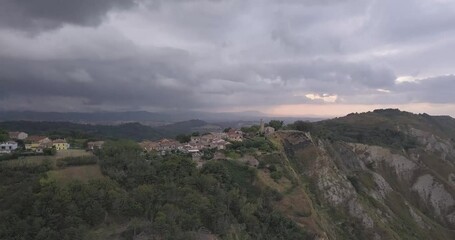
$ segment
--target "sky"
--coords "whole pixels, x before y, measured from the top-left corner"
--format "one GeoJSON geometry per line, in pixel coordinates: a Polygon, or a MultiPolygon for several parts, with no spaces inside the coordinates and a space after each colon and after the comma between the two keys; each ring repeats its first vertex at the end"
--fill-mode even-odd
{"type": "Polygon", "coordinates": [[[399,108],[403,110],[455,116],[455,1],[447,0],[196,0],[0,0],[0,110],[71,111],[169,111],[190,110],[224,112],[229,111],[257,111],[280,116],[338,116],[353,112],[369,111],[378,108],[399,108]]]}

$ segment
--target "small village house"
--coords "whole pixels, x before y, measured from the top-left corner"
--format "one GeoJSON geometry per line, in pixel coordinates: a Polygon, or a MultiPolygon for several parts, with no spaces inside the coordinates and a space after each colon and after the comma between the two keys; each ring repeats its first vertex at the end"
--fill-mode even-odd
{"type": "Polygon", "coordinates": [[[167,151],[178,150],[179,146],[181,145],[178,141],[169,139],[163,139],[159,141],[160,146],[162,151],[167,151]]]}
{"type": "Polygon", "coordinates": [[[30,136],[25,139],[25,149],[28,150],[41,152],[42,150],[43,149],[52,147],[52,142],[48,137],[42,136],[30,136]]]}
{"type": "Polygon", "coordinates": [[[211,134],[217,138],[219,139],[223,139],[227,138],[227,133],[223,132],[213,132],[209,133],[211,134]]]}
{"type": "Polygon", "coordinates": [[[70,144],[64,139],[57,139],[52,141],[52,147],[56,149],[57,151],[64,150],[68,150],[70,146],[70,144]]]}
{"type": "Polygon", "coordinates": [[[208,144],[212,142],[212,141],[216,139],[216,136],[210,133],[208,134],[206,134],[202,136],[201,136],[200,140],[201,138],[201,143],[206,144],[208,144]]]}
{"type": "Polygon", "coordinates": [[[201,137],[199,136],[191,136],[190,141],[192,143],[197,144],[201,142],[201,137]]]}
{"type": "Polygon", "coordinates": [[[139,144],[143,150],[148,152],[153,151],[158,151],[160,150],[160,146],[159,142],[149,141],[142,141],[144,142],[140,142],[139,144]]]}
{"type": "Polygon", "coordinates": [[[162,139],[158,141],[144,141],[138,144],[146,151],[161,151],[159,152],[166,151],[171,151],[178,150],[183,151],[184,149],[184,145],[179,142],[175,140],[169,139],[162,139]]]}
{"type": "Polygon", "coordinates": [[[12,141],[6,141],[8,142],[4,142],[0,143],[0,153],[10,153],[18,148],[18,144],[16,142],[12,141]]]}
{"type": "Polygon", "coordinates": [[[222,150],[226,149],[226,146],[230,144],[230,143],[222,139],[217,139],[213,141],[210,144],[209,148],[216,148],[218,150],[222,150]]]}
{"type": "Polygon", "coordinates": [[[92,142],[87,142],[87,150],[92,151],[96,150],[97,149],[102,149],[103,145],[104,145],[104,141],[90,141],[92,142]]]}
{"type": "Polygon", "coordinates": [[[24,132],[8,132],[9,136],[10,139],[15,140],[25,140],[28,136],[28,134],[24,132]]]}
{"type": "Polygon", "coordinates": [[[230,141],[243,141],[243,132],[239,130],[234,129],[230,129],[227,133],[227,139],[230,141]]]}

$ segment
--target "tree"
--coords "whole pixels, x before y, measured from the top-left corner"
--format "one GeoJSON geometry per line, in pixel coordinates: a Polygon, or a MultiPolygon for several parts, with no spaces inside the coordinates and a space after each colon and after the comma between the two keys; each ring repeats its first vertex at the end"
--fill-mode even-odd
{"type": "Polygon", "coordinates": [[[260,130],[260,126],[258,125],[253,125],[249,127],[243,127],[242,126],[241,131],[245,133],[250,133],[255,134],[260,130]]]}
{"type": "Polygon", "coordinates": [[[108,141],[103,145],[103,149],[102,154],[108,157],[116,157],[123,154],[128,153],[138,154],[142,152],[142,148],[135,142],[130,140],[120,140],[116,141],[108,141]]]}
{"type": "Polygon", "coordinates": [[[141,206],[144,212],[144,216],[149,220],[151,220],[153,215],[154,207],[156,207],[157,203],[156,204],[158,194],[155,188],[151,185],[142,185],[138,187],[133,191],[133,195],[136,200],[141,206]]]}
{"type": "Polygon", "coordinates": [[[294,121],[294,125],[293,123],[295,129],[299,131],[309,132],[310,131],[314,128],[313,127],[312,123],[311,123],[307,121],[303,121],[299,120],[295,122],[294,121]]]}
{"type": "Polygon", "coordinates": [[[271,120],[268,124],[268,126],[272,127],[276,130],[278,130],[282,128],[283,126],[283,121],[277,120],[271,120]]]}
{"type": "Polygon", "coordinates": [[[52,156],[56,154],[57,150],[54,148],[45,148],[43,151],[44,155],[52,156]]]}
{"type": "Polygon", "coordinates": [[[185,143],[190,142],[191,138],[191,135],[182,134],[178,135],[174,138],[181,143],[185,143]]]}
{"type": "Polygon", "coordinates": [[[8,140],[9,140],[9,136],[7,132],[5,130],[1,129],[0,130],[0,142],[4,142],[8,140]]]}

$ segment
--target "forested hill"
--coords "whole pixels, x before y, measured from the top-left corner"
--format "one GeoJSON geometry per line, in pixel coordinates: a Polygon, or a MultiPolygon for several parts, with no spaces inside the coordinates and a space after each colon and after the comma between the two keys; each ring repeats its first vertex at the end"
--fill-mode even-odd
{"type": "Polygon", "coordinates": [[[224,150],[204,150],[199,157],[176,152],[163,155],[152,152],[145,153],[135,142],[123,140],[106,142],[103,148],[94,156],[37,162],[14,160],[0,162],[0,239],[81,239],[117,239],[121,240],[152,239],[228,239],[319,239],[371,239],[386,240],[393,239],[452,240],[455,236],[455,119],[444,116],[436,117],[425,114],[415,114],[390,109],[358,114],[314,123],[300,121],[284,126],[276,132],[264,136],[256,134],[258,126],[243,129],[247,134],[243,142],[233,142],[224,150]]]}
{"type": "Polygon", "coordinates": [[[311,125],[311,132],[314,136],[335,141],[357,142],[374,145],[392,146],[398,148],[405,147],[410,147],[415,144],[413,138],[406,134],[410,128],[417,129],[451,140],[455,140],[455,119],[449,116],[431,116],[427,114],[415,114],[394,109],[380,109],[369,112],[363,113],[353,113],[346,116],[317,122],[311,125]]]}
{"type": "Polygon", "coordinates": [[[24,121],[12,121],[0,122],[0,129],[4,129],[10,131],[23,131],[33,135],[43,135],[66,138],[66,137],[75,138],[83,138],[87,139],[92,138],[106,139],[110,138],[138,140],[138,141],[146,139],[154,140],[167,137],[173,137],[179,134],[191,133],[192,129],[206,125],[206,122],[199,120],[189,120],[191,121],[180,122],[159,127],[151,127],[143,125],[139,123],[128,123],[117,125],[102,125],[82,124],[66,122],[46,122],[24,121]]]}
{"type": "Polygon", "coordinates": [[[167,239],[171,240],[238,239],[314,239],[313,235],[274,209],[274,204],[280,197],[280,193],[256,184],[256,169],[236,161],[207,160],[202,168],[197,168],[191,156],[179,154],[169,154],[165,156],[144,153],[134,141],[108,141],[98,153],[98,161],[92,157],[84,157],[57,159],[55,164],[51,161],[44,161],[40,163],[0,162],[0,230],[0,239],[5,240],[21,239],[56,240],[66,239],[77,240],[108,240],[167,239]]]}

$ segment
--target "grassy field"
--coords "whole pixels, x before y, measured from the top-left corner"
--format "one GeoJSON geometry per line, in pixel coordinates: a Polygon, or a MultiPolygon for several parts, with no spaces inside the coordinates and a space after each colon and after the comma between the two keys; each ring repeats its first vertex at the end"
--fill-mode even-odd
{"type": "Polygon", "coordinates": [[[73,180],[78,180],[84,182],[94,179],[104,178],[103,177],[103,176],[98,165],[89,165],[85,166],[77,166],[69,167],[62,169],[49,171],[48,176],[57,180],[57,182],[63,183],[67,183],[73,180]]]}
{"type": "Polygon", "coordinates": [[[56,155],[52,156],[30,156],[19,159],[0,162],[4,166],[13,167],[29,167],[36,166],[41,164],[45,161],[51,161],[54,170],[48,171],[48,176],[55,179],[59,182],[64,184],[69,182],[73,180],[77,180],[85,182],[94,179],[104,178],[98,165],[71,166],[63,168],[57,168],[57,162],[65,158],[70,157],[74,157],[93,156],[92,152],[87,152],[84,150],[64,150],[62,151],[58,151],[56,155]]]}
{"type": "Polygon", "coordinates": [[[19,158],[20,159],[11,160],[0,162],[0,164],[4,164],[7,166],[13,166],[36,165],[41,164],[44,160],[48,160],[47,159],[52,161],[55,168],[56,161],[68,157],[69,157],[92,156],[93,154],[84,150],[72,149],[71,150],[67,150],[57,151],[56,155],[52,156],[31,156],[19,158]]]}

